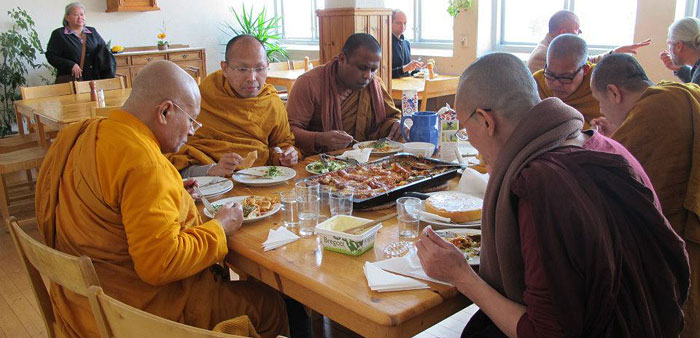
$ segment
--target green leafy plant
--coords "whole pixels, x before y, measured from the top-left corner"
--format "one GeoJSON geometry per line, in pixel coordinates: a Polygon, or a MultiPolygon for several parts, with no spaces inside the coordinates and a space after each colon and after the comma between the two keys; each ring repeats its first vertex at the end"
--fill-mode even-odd
{"type": "Polygon", "coordinates": [[[472,5],[472,0],[449,0],[449,2],[447,10],[449,14],[453,17],[456,17],[460,12],[461,11],[465,11],[470,9],[472,5]]]}
{"type": "Polygon", "coordinates": [[[252,6],[248,12],[244,4],[240,13],[233,7],[229,8],[235,18],[237,25],[227,22],[222,25],[225,27],[224,33],[229,34],[233,37],[238,35],[245,34],[254,36],[262,42],[267,52],[268,61],[273,62],[288,60],[288,53],[280,44],[282,37],[279,33],[280,27],[281,17],[273,16],[268,16],[264,6],[261,11],[254,15],[252,6]]]}
{"type": "Polygon", "coordinates": [[[14,101],[20,98],[19,87],[27,84],[26,79],[29,69],[39,69],[43,67],[55,71],[46,64],[36,62],[37,54],[44,54],[38,34],[34,28],[34,22],[25,10],[18,7],[7,12],[10,17],[14,22],[11,29],[0,34],[0,69],[0,137],[10,134],[12,124],[15,120],[14,101]]]}

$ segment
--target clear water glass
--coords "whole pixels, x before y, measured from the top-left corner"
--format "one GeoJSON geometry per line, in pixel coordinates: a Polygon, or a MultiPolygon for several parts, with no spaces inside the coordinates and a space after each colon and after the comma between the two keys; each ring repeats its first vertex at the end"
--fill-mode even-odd
{"type": "Polygon", "coordinates": [[[296,194],[295,190],[286,191],[280,192],[281,208],[282,215],[284,227],[292,229],[295,228],[299,225],[299,216],[298,205],[296,199],[296,194]]]}
{"type": "Polygon", "coordinates": [[[353,191],[335,191],[330,193],[329,200],[330,208],[330,212],[331,216],[342,215],[352,215],[353,207],[353,191]]]}
{"type": "Polygon", "coordinates": [[[388,244],[384,249],[385,256],[390,257],[397,257],[405,255],[413,246],[412,240],[418,236],[420,212],[422,208],[422,204],[420,199],[413,197],[402,197],[396,200],[399,236],[399,240],[388,244]]]}
{"type": "Polygon", "coordinates": [[[297,183],[295,187],[296,197],[299,213],[299,235],[303,237],[309,237],[313,235],[319,218],[321,205],[320,186],[318,182],[302,182],[297,183]]]}
{"type": "Polygon", "coordinates": [[[330,212],[329,196],[332,191],[332,187],[325,185],[320,185],[321,205],[321,209],[320,214],[321,216],[325,216],[327,217],[331,215],[330,212]]]}

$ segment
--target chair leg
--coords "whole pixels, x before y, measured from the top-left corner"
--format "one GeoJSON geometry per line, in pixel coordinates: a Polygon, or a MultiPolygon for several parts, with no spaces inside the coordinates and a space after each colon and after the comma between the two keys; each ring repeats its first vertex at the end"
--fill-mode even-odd
{"type": "Polygon", "coordinates": [[[3,224],[8,222],[9,218],[9,213],[8,198],[5,181],[5,177],[3,173],[1,180],[0,181],[0,216],[2,216],[2,220],[3,224]]]}

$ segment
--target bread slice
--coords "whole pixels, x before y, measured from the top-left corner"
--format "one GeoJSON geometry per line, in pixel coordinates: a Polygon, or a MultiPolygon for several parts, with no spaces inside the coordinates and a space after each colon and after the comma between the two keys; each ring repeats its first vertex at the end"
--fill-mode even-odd
{"type": "Polygon", "coordinates": [[[254,163],[257,159],[258,158],[257,154],[257,150],[252,150],[254,151],[249,152],[246,156],[240,163],[238,166],[238,169],[244,169],[252,167],[254,163]]]}
{"type": "Polygon", "coordinates": [[[431,213],[450,218],[453,223],[462,223],[475,221],[481,219],[483,200],[477,197],[457,191],[447,191],[445,192],[439,192],[432,195],[425,201],[425,210],[431,213]]]}

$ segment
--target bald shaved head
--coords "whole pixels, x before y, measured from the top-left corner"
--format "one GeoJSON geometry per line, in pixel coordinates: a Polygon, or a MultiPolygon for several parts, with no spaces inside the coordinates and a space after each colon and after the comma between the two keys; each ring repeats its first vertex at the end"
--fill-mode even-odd
{"type": "Polygon", "coordinates": [[[562,34],[553,39],[548,48],[547,55],[547,62],[550,63],[550,60],[555,59],[562,61],[567,61],[580,66],[586,62],[588,57],[588,48],[585,40],[573,34],[562,34]]]}
{"type": "Polygon", "coordinates": [[[650,85],[650,81],[641,65],[635,58],[627,54],[612,54],[604,58],[601,62],[597,64],[593,71],[591,82],[592,87],[601,92],[605,92],[606,88],[610,84],[614,85],[619,88],[634,92],[646,89],[650,85]]]}
{"type": "Polygon", "coordinates": [[[479,58],[462,73],[455,101],[462,110],[470,112],[477,108],[490,109],[500,113],[503,118],[512,121],[517,121],[534,106],[540,102],[536,84],[531,74],[523,62],[512,54],[506,53],[492,53],[479,58]]]}
{"type": "Polygon", "coordinates": [[[225,55],[225,62],[229,62],[229,60],[236,57],[235,52],[239,50],[246,50],[251,48],[260,49],[265,53],[265,49],[263,43],[259,39],[254,36],[246,34],[241,34],[229,40],[226,46],[225,55]]]}
{"type": "Polygon", "coordinates": [[[579,20],[575,13],[571,11],[566,10],[562,10],[557,12],[551,16],[548,24],[549,32],[554,35],[558,34],[561,29],[566,29],[574,23],[577,27],[579,24],[579,20]]]}

